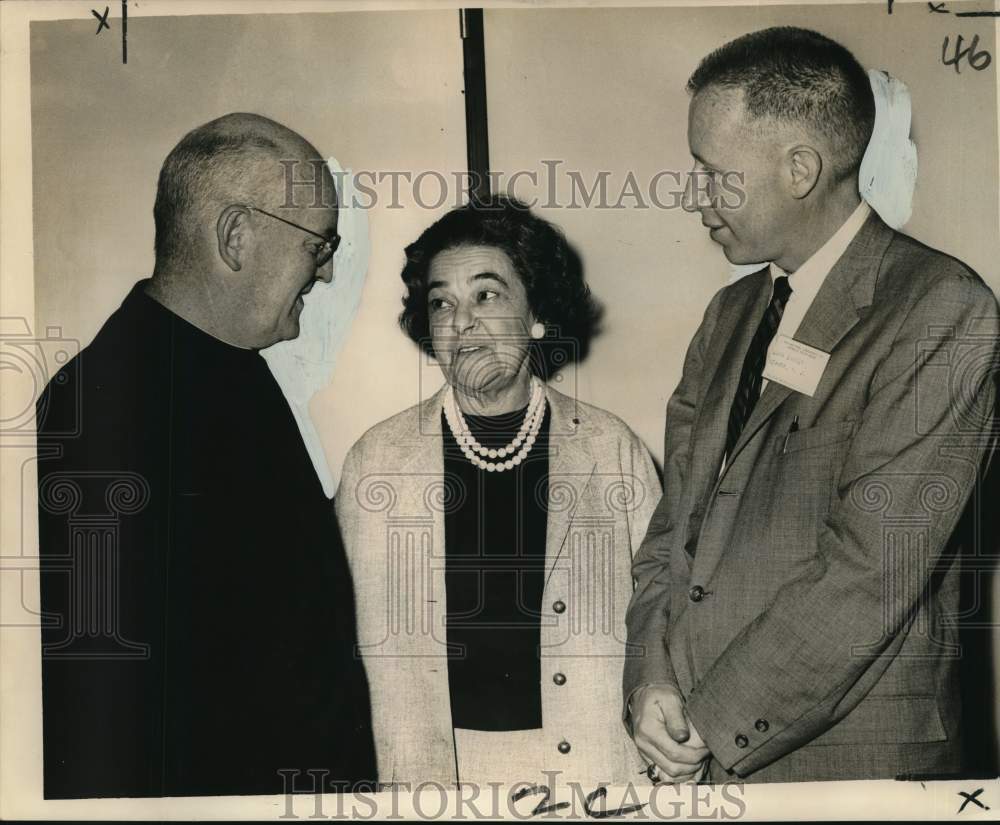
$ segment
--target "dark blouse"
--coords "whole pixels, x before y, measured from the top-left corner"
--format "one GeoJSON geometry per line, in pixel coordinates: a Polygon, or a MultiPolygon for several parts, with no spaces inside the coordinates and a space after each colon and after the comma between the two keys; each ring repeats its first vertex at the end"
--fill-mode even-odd
{"type": "MultiPolygon", "coordinates": [[[[542,726],[539,648],[547,521],[549,412],[547,408],[536,443],[520,465],[500,473],[481,470],[463,455],[442,413],[445,481],[456,495],[445,513],[447,625],[449,649],[449,684],[454,727],[493,731],[536,729],[542,726]]],[[[471,432],[484,447],[500,447],[510,443],[523,421],[528,407],[500,416],[465,416],[471,432]]]]}

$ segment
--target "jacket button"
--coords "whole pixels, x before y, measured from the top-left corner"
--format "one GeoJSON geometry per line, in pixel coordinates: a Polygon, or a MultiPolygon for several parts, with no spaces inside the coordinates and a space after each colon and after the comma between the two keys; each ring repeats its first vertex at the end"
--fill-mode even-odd
{"type": "Polygon", "coordinates": [[[762,733],[769,731],[769,724],[766,720],[762,719],[758,719],[755,724],[756,730],[762,733]]]}
{"type": "Polygon", "coordinates": [[[705,593],[704,589],[700,586],[697,585],[692,587],[689,591],[689,597],[692,602],[700,602],[704,597],[705,593]]]}
{"type": "Polygon", "coordinates": [[[566,606],[564,602],[560,600],[558,600],[553,603],[552,608],[556,614],[560,614],[564,613],[566,609],[566,606]]]}
{"type": "Polygon", "coordinates": [[[553,681],[556,685],[561,686],[565,684],[567,680],[565,674],[558,672],[553,675],[553,681]]]}
{"type": "Polygon", "coordinates": [[[735,742],[736,746],[740,748],[744,748],[748,746],[749,742],[745,735],[740,734],[735,737],[735,742]]]}
{"type": "Polygon", "coordinates": [[[558,744],[558,751],[562,754],[568,754],[571,749],[570,743],[564,740],[558,744]]]}

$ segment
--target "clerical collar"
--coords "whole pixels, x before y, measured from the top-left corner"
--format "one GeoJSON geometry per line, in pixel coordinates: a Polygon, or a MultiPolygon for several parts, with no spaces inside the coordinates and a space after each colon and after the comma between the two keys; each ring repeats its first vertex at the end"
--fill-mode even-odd
{"type": "Polygon", "coordinates": [[[144,279],[135,284],[126,299],[127,302],[142,306],[144,311],[162,319],[167,319],[173,323],[175,329],[205,345],[221,351],[225,351],[238,358],[248,358],[260,355],[258,350],[241,347],[231,344],[216,337],[198,327],[171,310],[149,295],[146,290],[152,279],[144,279]]]}

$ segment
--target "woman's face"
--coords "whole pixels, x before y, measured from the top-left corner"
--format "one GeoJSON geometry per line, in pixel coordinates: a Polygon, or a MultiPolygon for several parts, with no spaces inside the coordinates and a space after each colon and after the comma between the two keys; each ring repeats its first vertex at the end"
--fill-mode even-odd
{"type": "Polygon", "coordinates": [[[516,378],[525,370],[532,326],[536,320],[530,310],[524,286],[507,254],[495,246],[458,246],[439,253],[431,260],[428,277],[428,312],[432,343],[436,358],[450,384],[469,394],[499,394],[515,385],[516,378]]]}

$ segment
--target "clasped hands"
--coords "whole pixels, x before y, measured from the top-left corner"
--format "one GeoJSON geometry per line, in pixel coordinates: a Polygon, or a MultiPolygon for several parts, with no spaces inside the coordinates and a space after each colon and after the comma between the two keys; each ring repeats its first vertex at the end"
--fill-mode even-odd
{"type": "Polygon", "coordinates": [[[674,686],[663,684],[649,684],[641,687],[633,695],[629,703],[633,739],[641,754],[657,770],[649,769],[651,780],[672,783],[695,782],[702,778],[711,754],[685,711],[683,697],[674,686]]]}

